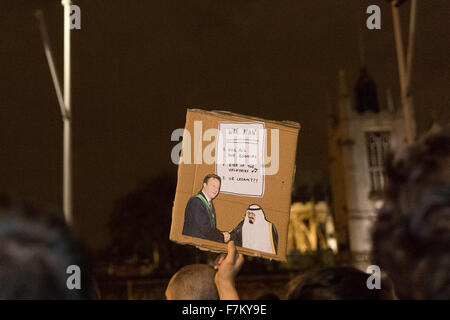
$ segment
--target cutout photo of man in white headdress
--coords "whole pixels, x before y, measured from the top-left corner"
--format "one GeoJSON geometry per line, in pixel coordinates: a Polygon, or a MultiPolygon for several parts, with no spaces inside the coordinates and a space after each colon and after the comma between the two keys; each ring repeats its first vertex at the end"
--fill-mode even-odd
{"type": "Polygon", "coordinates": [[[271,222],[267,221],[263,210],[258,204],[252,204],[247,208],[245,217],[230,234],[233,241],[235,242],[236,246],[260,251],[272,254],[277,254],[278,235],[275,227],[271,222]]]}

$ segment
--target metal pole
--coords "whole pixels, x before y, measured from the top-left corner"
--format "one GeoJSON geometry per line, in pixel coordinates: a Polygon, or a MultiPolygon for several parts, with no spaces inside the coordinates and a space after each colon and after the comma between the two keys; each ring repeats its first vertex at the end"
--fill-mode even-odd
{"type": "Polygon", "coordinates": [[[411,5],[410,17],[408,46],[407,53],[406,62],[407,84],[408,93],[409,93],[411,81],[412,73],[412,65],[415,35],[416,23],[417,1],[418,0],[412,0],[411,5]]]}
{"type": "Polygon", "coordinates": [[[413,98],[411,92],[412,66],[413,66],[414,46],[416,23],[417,0],[412,0],[411,4],[409,26],[409,31],[408,46],[406,56],[406,98],[409,111],[409,116],[411,135],[412,136],[411,141],[412,143],[415,139],[416,135],[416,129],[414,120],[413,116],[414,112],[413,98]]]}
{"type": "Polygon", "coordinates": [[[401,98],[405,120],[406,137],[409,144],[413,143],[414,139],[414,134],[412,120],[411,110],[410,108],[411,98],[408,91],[408,75],[405,66],[405,59],[403,43],[400,23],[400,19],[398,9],[392,1],[391,5],[392,9],[394,32],[399,73],[401,93],[401,98]]]}
{"type": "Polygon", "coordinates": [[[63,165],[63,210],[66,221],[69,225],[73,225],[72,184],[72,161],[71,138],[71,68],[70,29],[71,25],[70,16],[71,11],[70,7],[72,3],[71,0],[62,0],[61,3],[64,8],[64,100],[68,117],[64,118],[64,130],[63,165]]]}
{"type": "Polygon", "coordinates": [[[34,13],[39,23],[40,30],[45,52],[49,67],[57,97],[60,108],[61,114],[63,119],[67,117],[67,113],[62,94],[60,84],[57,73],[53,57],[47,30],[42,10],[38,10],[34,13]]]}

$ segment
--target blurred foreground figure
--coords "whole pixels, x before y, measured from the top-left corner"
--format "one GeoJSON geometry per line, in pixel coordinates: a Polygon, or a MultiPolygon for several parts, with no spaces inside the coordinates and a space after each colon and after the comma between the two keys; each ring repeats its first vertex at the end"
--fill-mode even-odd
{"type": "Polygon", "coordinates": [[[389,157],[386,170],[387,182],[385,199],[374,228],[373,239],[375,262],[393,281],[396,294],[399,299],[450,299],[450,144],[450,124],[439,132],[425,137],[411,146],[399,155],[389,157]]]}
{"type": "Polygon", "coordinates": [[[368,289],[367,284],[367,280],[370,275],[352,267],[333,267],[310,271],[302,275],[298,283],[288,295],[288,300],[372,300],[393,299],[390,288],[386,282],[381,284],[381,289],[368,289]]]}
{"type": "Polygon", "coordinates": [[[59,299],[87,299],[94,298],[94,287],[90,268],[83,245],[73,234],[70,228],[61,220],[55,216],[45,215],[34,209],[14,209],[0,208],[0,299],[36,299],[40,300],[59,299]],[[67,268],[73,264],[80,268],[79,276],[81,289],[69,289],[67,283],[73,272],[67,273],[67,268]]]}
{"type": "Polygon", "coordinates": [[[170,280],[165,293],[167,300],[218,300],[219,298],[217,290],[214,281],[215,272],[213,268],[205,264],[191,264],[193,265],[188,265],[182,268],[174,274],[170,280]]]}
{"type": "Polygon", "coordinates": [[[256,300],[280,300],[280,299],[277,294],[271,292],[267,292],[269,293],[266,293],[257,297],[256,300]]]}

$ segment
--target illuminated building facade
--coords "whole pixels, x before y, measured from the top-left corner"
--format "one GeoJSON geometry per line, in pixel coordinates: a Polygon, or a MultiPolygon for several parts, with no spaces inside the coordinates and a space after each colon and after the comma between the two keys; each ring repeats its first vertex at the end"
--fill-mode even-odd
{"type": "Polygon", "coordinates": [[[329,140],[329,166],[332,197],[332,209],[334,213],[338,247],[344,261],[365,271],[366,267],[370,264],[371,240],[371,228],[376,218],[376,211],[381,205],[381,194],[384,184],[384,162],[387,151],[392,148],[397,150],[406,144],[406,137],[403,112],[399,108],[395,108],[389,90],[386,95],[386,103],[378,103],[375,83],[363,70],[355,88],[355,98],[348,92],[344,71],[339,72],[339,86],[337,110],[331,105],[328,127],[329,140]]]}

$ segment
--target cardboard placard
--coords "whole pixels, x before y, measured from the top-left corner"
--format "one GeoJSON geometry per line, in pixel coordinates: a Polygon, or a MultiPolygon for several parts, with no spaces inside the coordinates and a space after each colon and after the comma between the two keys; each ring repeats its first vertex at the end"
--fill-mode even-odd
{"type": "Polygon", "coordinates": [[[227,252],[223,232],[229,232],[231,239],[235,241],[239,252],[249,255],[285,261],[291,199],[291,191],[294,177],[297,140],[300,127],[299,123],[288,121],[272,121],[221,111],[207,111],[196,109],[188,109],[183,137],[181,159],[178,170],[178,179],[172,215],[170,240],[183,244],[193,245],[201,249],[216,252],[227,252]],[[220,181],[213,177],[208,180],[202,193],[204,178],[212,173],[220,177],[220,181]],[[214,188],[220,188],[220,192],[215,198],[214,188]]]}

